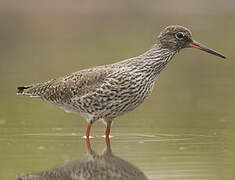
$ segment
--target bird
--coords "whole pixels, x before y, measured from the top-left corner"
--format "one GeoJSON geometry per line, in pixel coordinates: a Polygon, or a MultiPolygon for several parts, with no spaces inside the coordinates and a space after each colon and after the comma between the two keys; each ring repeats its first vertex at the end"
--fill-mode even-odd
{"type": "Polygon", "coordinates": [[[33,173],[18,176],[16,180],[148,180],[145,174],[139,168],[127,161],[113,154],[112,151],[111,146],[106,143],[107,145],[104,149],[102,153],[98,154],[92,149],[89,141],[87,141],[88,152],[82,160],[72,160],[67,162],[62,165],[59,165],[49,170],[33,173]]]}
{"type": "Polygon", "coordinates": [[[137,108],[141,104],[145,101],[152,91],[155,83],[158,78],[160,73],[172,59],[174,55],[184,48],[192,48],[201,50],[225,59],[226,57],[222,54],[199,43],[192,38],[192,33],[185,27],[178,25],[170,25],[162,30],[154,44],[149,50],[138,56],[107,65],[98,66],[78,71],[67,75],[63,77],[56,78],[42,83],[38,83],[17,87],[17,94],[32,97],[40,98],[53,104],[69,112],[74,112],[80,114],[87,120],[88,124],[86,132],[86,138],[89,138],[91,127],[94,122],[99,121],[103,121],[106,126],[105,134],[107,138],[110,134],[110,131],[113,120],[118,117],[137,108]]]}

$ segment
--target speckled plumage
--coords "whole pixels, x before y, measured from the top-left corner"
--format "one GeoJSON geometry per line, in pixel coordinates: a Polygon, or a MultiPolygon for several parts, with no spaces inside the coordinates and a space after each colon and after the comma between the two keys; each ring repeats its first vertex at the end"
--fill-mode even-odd
{"type": "Polygon", "coordinates": [[[181,26],[176,25],[167,27],[161,32],[152,48],[143,54],[139,56],[122,61],[114,64],[96,67],[79,71],[61,78],[53,79],[47,82],[21,87],[18,88],[18,94],[27,95],[33,97],[39,97],[60,107],[67,111],[70,111],[82,114],[86,118],[88,122],[93,122],[98,120],[102,120],[110,125],[113,119],[121,115],[134,109],[142,103],[151,92],[160,72],[165,68],[167,64],[177,52],[183,48],[189,47],[193,42],[191,34],[189,30],[181,26]],[[182,40],[178,33],[182,33],[182,40]]]}

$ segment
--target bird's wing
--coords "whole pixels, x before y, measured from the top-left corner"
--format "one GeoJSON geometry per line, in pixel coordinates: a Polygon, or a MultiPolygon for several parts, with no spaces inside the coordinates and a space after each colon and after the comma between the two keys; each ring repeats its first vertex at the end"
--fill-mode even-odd
{"type": "Polygon", "coordinates": [[[53,79],[44,83],[40,83],[33,85],[20,87],[21,89],[17,88],[19,92],[21,90],[20,94],[26,95],[34,97],[41,97],[42,99],[54,102],[60,103],[66,102],[70,99],[75,96],[81,96],[88,93],[93,91],[101,86],[107,77],[113,70],[110,68],[104,67],[98,67],[84,70],[73,73],[66,76],[55,79],[53,79]]]}
{"type": "Polygon", "coordinates": [[[101,86],[104,82],[104,81],[107,77],[112,71],[111,69],[107,68],[90,68],[92,69],[83,70],[66,76],[55,80],[51,83],[50,81],[49,83],[50,85],[46,90],[41,96],[44,99],[55,102],[65,102],[71,99],[72,97],[77,96],[83,96],[83,95],[93,91],[101,86]]]}

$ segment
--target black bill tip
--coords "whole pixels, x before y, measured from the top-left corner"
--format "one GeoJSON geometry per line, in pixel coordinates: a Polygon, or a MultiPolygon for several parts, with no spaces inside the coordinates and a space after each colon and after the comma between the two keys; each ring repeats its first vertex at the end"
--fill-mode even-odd
{"type": "Polygon", "coordinates": [[[224,55],[220,53],[205,46],[195,41],[191,41],[193,42],[189,43],[189,47],[201,50],[217,56],[222,58],[226,59],[226,55],[225,57],[224,55]]]}

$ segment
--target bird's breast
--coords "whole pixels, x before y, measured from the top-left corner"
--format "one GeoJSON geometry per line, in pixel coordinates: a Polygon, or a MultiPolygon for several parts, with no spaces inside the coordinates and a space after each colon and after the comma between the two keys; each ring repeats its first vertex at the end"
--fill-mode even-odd
{"type": "Polygon", "coordinates": [[[97,89],[93,92],[72,99],[75,108],[77,108],[79,112],[84,113],[90,114],[94,117],[110,119],[114,118],[120,115],[133,110],[141,104],[148,96],[151,92],[153,88],[156,78],[152,76],[146,75],[142,73],[138,74],[136,73],[134,74],[128,73],[120,78],[111,78],[106,81],[101,87],[97,89]]]}

